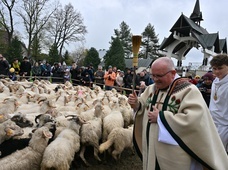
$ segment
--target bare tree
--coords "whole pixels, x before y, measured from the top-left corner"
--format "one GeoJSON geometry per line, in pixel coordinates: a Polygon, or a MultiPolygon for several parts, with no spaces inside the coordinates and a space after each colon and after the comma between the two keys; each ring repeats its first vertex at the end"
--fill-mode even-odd
{"type": "Polygon", "coordinates": [[[15,4],[15,0],[1,0],[0,3],[0,26],[5,29],[6,33],[7,31],[8,42],[8,46],[10,46],[14,31],[13,13],[13,8],[15,4]]]}
{"type": "Polygon", "coordinates": [[[83,23],[83,19],[80,13],[73,9],[75,8],[70,4],[64,6],[64,8],[60,7],[59,8],[59,9],[54,12],[54,14],[51,18],[51,20],[48,25],[48,34],[50,34],[51,35],[47,37],[51,37],[53,38],[51,44],[57,44],[58,49],[59,47],[59,53],[61,57],[62,55],[62,51],[64,47],[65,44],[69,44],[69,42],[77,42],[85,40],[84,36],[87,32],[86,28],[83,23]]]}
{"type": "Polygon", "coordinates": [[[83,60],[84,62],[84,60],[86,53],[86,49],[82,46],[78,46],[71,54],[71,55],[73,59],[77,64],[82,65],[83,62],[80,62],[83,60]]]}
{"type": "Polygon", "coordinates": [[[19,16],[22,18],[25,29],[27,34],[28,42],[28,54],[26,55],[30,56],[31,54],[31,47],[34,40],[38,37],[41,32],[45,27],[50,17],[55,11],[57,8],[57,4],[50,4],[50,1],[52,0],[22,0],[21,2],[20,9],[18,12],[19,16]]]}

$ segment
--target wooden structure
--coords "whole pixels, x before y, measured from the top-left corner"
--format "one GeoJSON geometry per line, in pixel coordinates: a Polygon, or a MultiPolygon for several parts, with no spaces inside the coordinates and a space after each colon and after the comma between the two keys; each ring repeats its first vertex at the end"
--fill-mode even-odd
{"type": "Polygon", "coordinates": [[[184,60],[188,52],[193,48],[197,48],[197,50],[200,46],[202,48],[202,52],[204,55],[203,61],[202,62],[202,66],[207,66],[209,57],[215,55],[219,53],[227,53],[227,44],[226,39],[219,39],[219,33],[208,33],[206,29],[200,26],[201,21],[203,21],[202,14],[200,10],[199,0],[196,0],[196,3],[193,12],[190,17],[185,16],[183,13],[181,15],[173,26],[170,31],[171,33],[169,37],[164,39],[159,48],[161,54],[172,57],[177,59],[177,67],[181,67],[182,65],[182,60],[184,60]]]}

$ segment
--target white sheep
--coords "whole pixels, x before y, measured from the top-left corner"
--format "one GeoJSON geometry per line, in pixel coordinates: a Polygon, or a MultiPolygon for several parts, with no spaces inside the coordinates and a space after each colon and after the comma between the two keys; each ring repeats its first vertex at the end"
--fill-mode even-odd
{"type": "Polygon", "coordinates": [[[47,127],[41,127],[35,131],[29,143],[29,146],[21,150],[19,150],[1,159],[0,160],[0,169],[5,170],[11,170],[15,169],[20,170],[38,170],[40,169],[40,165],[42,158],[43,153],[48,143],[48,139],[52,137],[52,134],[47,127]]]}
{"type": "Polygon", "coordinates": [[[127,128],[122,128],[120,127],[114,128],[108,136],[108,140],[100,145],[99,149],[100,153],[102,153],[106,150],[113,146],[114,150],[113,148],[112,155],[115,160],[116,160],[120,158],[122,151],[126,148],[131,148],[133,152],[133,126],[130,126],[130,127],[126,129],[127,128]]]}
{"type": "Polygon", "coordinates": [[[2,100],[3,99],[7,98],[10,94],[10,89],[1,82],[0,83],[0,103],[2,100]]]}
{"type": "Polygon", "coordinates": [[[101,161],[98,155],[99,151],[98,152],[99,146],[99,142],[102,136],[102,123],[103,107],[99,102],[95,107],[94,113],[94,117],[93,119],[88,121],[87,123],[82,125],[81,132],[81,142],[82,146],[81,147],[80,156],[84,163],[88,166],[90,166],[88,162],[86,160],[84,156],[84,151],[85,153],[86,146],[93,146],[94,150],[94,157],[99,161],[101,161]]]}
{"type": "Polygon", "coordinates": [[[5,122],[1,123],[0,124],[0,144],[6,140],[12,138],[14,136],[22,135],[24,133],[23,129],[16,125],[16,123],[10,120],[6,120],[5,122]]]}
{"type": "Polygon", "coordinates": [[[17,110],[18,106],[18,102],[16,98],[15,97],[11,97],[9,98],[5,98],[3,102],[1,103],[0,104],[0,113],[8,114],[12,114],[13,113],[17,110]]]}
{"type": "Polygon", "coordinates": [[[126,97],[121,96],[119,97],[118,97],[120,112],[122,113],[124,121],[124,127],[126,128],[131,124],[133,123],[133,110],[128,103],[126,97]]]}
{"type": "Polygon", "coordinates": [[[41,166],[41,170],[52,169],[50,168],[57,170],[68,170],[76,152],[78,152],[80,148],[80,138],[79,133],[81,126],[85,122],[80,119],[78,116],[74,117],[70,120],[71,122],[68,128],[64,129],[57,137],[53,142],[51,142],[45,150],[42,161],[41,166]]]}
{"type": "Polygon", "coordinates": [[[120,111],[118,103],[118,101],[114,101],[109,105],[111,105],[111,109],[112,109],[111,113],[109,114],[105,117],[104,116],[103,123],[103,133],[102,140],[103,142],[107,140],[108,134],[116,127],[124,127],[124,122],[122,114],[120,111]]]}

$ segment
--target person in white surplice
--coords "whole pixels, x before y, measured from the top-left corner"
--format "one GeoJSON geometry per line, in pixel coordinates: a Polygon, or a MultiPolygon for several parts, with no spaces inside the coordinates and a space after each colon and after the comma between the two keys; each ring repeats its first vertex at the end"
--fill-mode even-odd
{"type": "Polygon", "coordinates": [[[209,107],[212,117],[217,128],[219,134],[227,153],[228,153],[228,109],[227,105],[228,95],[228,58],[227,54],[220,54],[218,55],[213,57],[210,63],[212,67],[213,72],[216,77],[212,84],[211,95],[211,97],[209,107]]]}

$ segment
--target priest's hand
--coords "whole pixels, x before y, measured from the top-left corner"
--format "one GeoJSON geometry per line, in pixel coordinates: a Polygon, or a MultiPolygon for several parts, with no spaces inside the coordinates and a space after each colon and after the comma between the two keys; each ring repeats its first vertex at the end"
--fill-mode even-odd
{"type": "Polygon", "coordinates": [[[129,94],[128,101],[128,102],[134,110],[137,110],[139,106],[138,98],[135,90],[132,94],[129,94]]]}
{"type": "Polygon", "coordinates": [[[148,118],[150,123],[157,123],[157,119],[159,112],[159,110],[154,106],[152,106],[153,110],[154,111],[149,111],[148,114],[148,118]]]}

